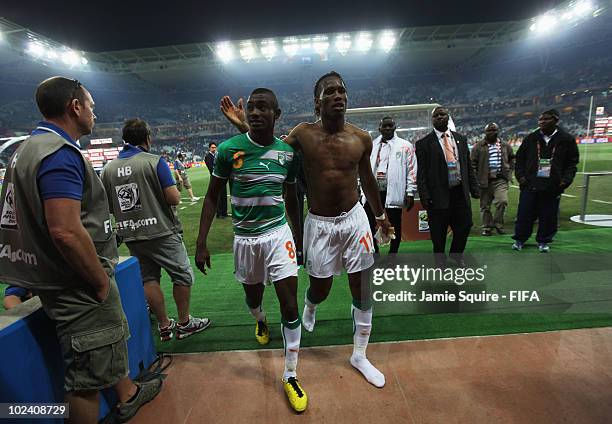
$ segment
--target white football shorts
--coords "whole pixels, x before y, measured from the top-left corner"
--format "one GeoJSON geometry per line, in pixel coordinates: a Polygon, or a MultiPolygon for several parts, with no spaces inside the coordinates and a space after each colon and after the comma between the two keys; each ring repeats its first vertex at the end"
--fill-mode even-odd
{"type": "Polygon", "coordinates": [[[298,275],[298,269],[295,246],[290,227],[286,224],[268,233],[252,237],[235,235],[233,245],[236,280],[244,284],[254,284],[272,282],[276,282],[285,278],[298,275]]]}
{"type": "Polygon", "coordinates": [[[351,210],[336,217],[324,217],[308,213],[304,225],[304,260],[305,268],[309,275],[318,278],[327,278],[334,275],[341,275],[343,268],[350,274],[366,270],[374,264],[373,250],[373,240],[367,216],[361,204],[357,203],[351,210]]]}

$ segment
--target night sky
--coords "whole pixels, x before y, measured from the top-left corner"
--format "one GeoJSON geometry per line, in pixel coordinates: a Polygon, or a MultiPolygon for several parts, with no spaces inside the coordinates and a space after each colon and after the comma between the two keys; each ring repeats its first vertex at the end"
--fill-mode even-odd
{"type": "Polygon", "coordinates": [[[223,0],[214,2],[206,1],[177,0],[164,2],[122,1],[78,1],[68,0],[56,2],[23,0],[1,0],[0,16],[79,50],[92,51],[105,51],[197,42],[278,36],[420,26],[518,20],[535,16],[563,2],[554,0],[468,1],[431,0],[425,1],[398,1],[378,0],[367,2],[359,0],[307,0],[302,2],[273,0],[259,1],[223,0]]]}

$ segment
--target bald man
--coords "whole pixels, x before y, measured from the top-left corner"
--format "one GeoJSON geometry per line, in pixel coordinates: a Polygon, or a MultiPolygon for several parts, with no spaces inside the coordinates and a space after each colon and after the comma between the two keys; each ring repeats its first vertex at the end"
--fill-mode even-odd
{"type": "Polygon", "coordinates": [[[475,199],[480,197],[479,188],[471,165],[469,148],[465,137],[449,128],[449,112],[447,108],[440,106],[432,110],[432,123],[435,130],[416,142],[416,153],[418,165],[417,174],[417,186],[421,202],[428,212],[430,233],[437,265],[442,267],[446,265],[445,247],[448,227],[453,231],[453,238],[450,250],[450,257],[460,266],[464,266],[463,254],[472,224],[470,193],[475,199]]]}

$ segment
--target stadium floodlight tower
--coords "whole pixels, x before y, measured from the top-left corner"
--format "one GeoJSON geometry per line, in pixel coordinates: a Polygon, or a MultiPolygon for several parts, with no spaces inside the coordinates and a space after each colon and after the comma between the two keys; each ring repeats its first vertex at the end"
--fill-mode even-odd
{"type": "Polygon", "coordinates": [[[440,106],[437,102],[430,104],[419,104],[356,108],[347,109],[347,120],[357,126],[370,132],[373,138],[379,135],[378,130],[380,122],[383,117],[390,116],[395,120],[397,127],[397,132],[398,136],[414,143],[415,142],[432,130],[431,113],[435,107],[440,106]]]}

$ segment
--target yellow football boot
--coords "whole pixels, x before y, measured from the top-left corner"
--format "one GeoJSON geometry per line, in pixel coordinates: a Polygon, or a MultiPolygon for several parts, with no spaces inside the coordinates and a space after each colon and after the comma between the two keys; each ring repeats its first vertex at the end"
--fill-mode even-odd
{"type": "Polygon", "coordinates": [[[256,325],[256,327],[255,336],[258,343],[262,345],[265,345],[269,343],[269,329],[266,321],[258,321],[256,325]]]}
{"type": "Polygon", "coordinates": [[[303,412],[306,408],[308,403],[308,399],[306,394],[300,385],[295,377],[290,377],[287,381],[283,381],[284,388],[289,402],[292,408],[297,412],[303,412]]]}

